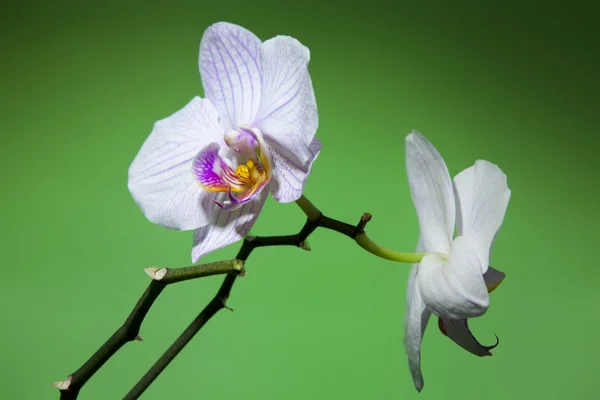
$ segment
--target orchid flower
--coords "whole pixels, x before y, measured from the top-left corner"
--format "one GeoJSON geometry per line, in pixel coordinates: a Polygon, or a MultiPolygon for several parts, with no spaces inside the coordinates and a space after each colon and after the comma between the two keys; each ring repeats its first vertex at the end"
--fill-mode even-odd
{"type": "Polygon", "coordinates": [[[237,25],[221,22],[206,29],[200,44],[199,67],[206,98],[194,97],[184,108],[157,122],[130,167],[128,186],[132,196],[150,222],[172,229],[194,230],[193,263],[205,254],[239,240],[249,233],[270,192],[277,201],[284,203],[295,201],[301,196],[308,174],[322,147],[315,135],[318,124],[317,106],[308,69],[310,51],[293,37],[279,36],[262,42],[251,32],[237,25]]]}
{"type": "Polygon", "coordinates": [[[420,367],[420,350],[422,338],[428,321],[432,313],[439,317],[438,324],[443,334],[468,351],[479,356],[491,355],[490,350],[496,346],[483,346],[473,337],[466,319],[483,315],[489,307],[489,293],[503,281],[504,274],[489,267],[490,250],[503,221],[511,193],[507,186],[506,176],[499,167],[487,161],[478,160],[475,164],[458,174],[452,182],[445,162],[434,146],[418,132],[414,131],[406,139],[406,164],[413,202],[416,208],[420,227],[420,236],[416,251],[426,253],[419,263],[414,265],[409,278],[407,294],[407,309],[405,317],[405,345],[412,377],[417,390],[421,391],[424,383],[420,367]],[[456,223],[457,237],[453,238],[456,223]]]}

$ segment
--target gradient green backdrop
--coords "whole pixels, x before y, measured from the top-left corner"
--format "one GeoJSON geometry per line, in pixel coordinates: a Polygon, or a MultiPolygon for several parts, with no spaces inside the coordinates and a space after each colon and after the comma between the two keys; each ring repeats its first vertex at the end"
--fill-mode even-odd
{"type": "MultiPolygon", "coordinates": [[[[454,175],[480,157],[498,164],[507,173],[513,196],[492,257],[492,265],[508,273],[505,282],[492,296],[490,311],[471,325],[482,342],[493,343],[495,331],[502,340],[493,357],[477,358],[457,347],[430,323],[423,345],[424,390],[419,396],[412,384],[402,343],[406,280],[410,266],[374,258],[346,238],[329,231],[318,231],[311,237],[312,253],[288,247],[258,250],[247,263],[248,273],[234,288],[229,304],[236,312],[220,312],[144,394],[143,399],[595,399],[600,397],[598,386],[598,226],[599,72],[597,14],[574,2],[497,4],[477,2],[420,3],[334,2],[321,0],[297,2],[234,1],[36,2],[4,3],[0,15],[2,50],[0,99],[2,195],[0,201],[2,229],[0,399],[58,399],[58,392],[49,385],[79,367],[122,322],[149,281],[142,268],[149,266],[181,267],[190,264],[191,233],[169,231],[148,222],[131,199],[126,186],[127,168],[155,122],[173,113],[202,91],[197,64],[200,35],[210,24],[222,20],[242,24],[264,40],[278,34],[292,34],[312,50],[310,68],[320,112],[319,136],[324,146],[304,193],[328,215],[354,224],[365,210],[375,215],[367,232],[384,246],[410,251],[415,247],[418,226],[406,179],[403,139],[413,129],[418,129],[438,147],[454,175]]],[[[222,278],[214,277],[167,287],[141,328],[145,341],[127,344],[82,390],[81,399],[120,399],[213,296],[222,278]]],[[[294,204],[280,205],[270,199],[253,231],[259,235],[292,234],[300,228],[304,217],[294,204]]],[[[206,256],[205,262],[234,256],[238,244],[206,256]]]]}

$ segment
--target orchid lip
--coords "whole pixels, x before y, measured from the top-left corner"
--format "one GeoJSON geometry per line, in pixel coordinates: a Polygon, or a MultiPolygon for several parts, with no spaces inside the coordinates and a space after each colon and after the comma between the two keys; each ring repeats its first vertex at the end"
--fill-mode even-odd
{"type": "Polygon", "coordinates": [[[231,163],[218,154],[221,147],[216,143],[212,143],[198,153],[193,162],[192,172],[197,183],[204,189],[210,192],[227,192],[228,200],[221,202],[213,198],[213,202],[223,209],[234,210],[251,201],[269,183],[271,176],[270,160],[260,136],[250,129],[241,128],[234,131],[229,131],[224,134],[224,139],[228,147],[237,153],[237,166],[231,166],[231,163]],[[235,197],[234,193],[240,194],[235,197]]]}
{"type": "Polygon", "coordinates": [[[496,343],[492,345],[482,345],[473,335],[468,325],[468,319],[458,320],[454,320],[438,318],[438,327],[441,332],[442,333],[468,352],[480,357],[494,355],[490,352],[499,345],[500,341],[497,335],[495,333],[496,343]]]}
{"type": "Polygon", "coordinates": [[[217,143],[211,143],[199,152],[194,159],[192,165],[192,174],[196,182],[204,189],[211,192],[222,192],[227,191],[242,192],[248,189],[248,182],[241,178],[231,166],[218,154],[220,147],[217,143]]]}
{"type": "Polygon", "coordinates": [[[213,200],[214,203],[221,208],[230,211],[236,210],[254,199],[270,181],[270,176],[266,179],[258,183],[247,191],[239,196],[239,198],[234,197],[232,191],[228,191],[228,196],[229,200],[222,203],[214,199],[213,200]]]}

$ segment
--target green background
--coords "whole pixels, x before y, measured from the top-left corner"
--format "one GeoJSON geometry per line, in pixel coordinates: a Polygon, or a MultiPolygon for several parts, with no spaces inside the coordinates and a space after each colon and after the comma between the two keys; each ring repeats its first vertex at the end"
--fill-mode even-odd
{"type": "MultiPolygon", "coordinates": [[[[406,280],[410,266],[375,258],[341,235],[320,229],[311,237],[312,253],[293,248],[260,249],[247,262],[248,274],[235,285],[229,304],[236,312],[220,312],[143,395],[143,399],[410,399],[568,399],[600,399],[598,384],[598,230],[599,70],[597,13],[574,2],[455,3],[299,2],[232,1],[38,2],[4,3],[0,15],[2,61],[0,65],[2,270],[0,296],[3,317],[0,332],[0,399],[58,399],[58,392],[49,385],[77,369],[123,321],[148,283],[144,266],[178,267],[190,264],[191,232],[172,232],[147,222],[127,191],[127,169],[155,121],[173,113],[202,91],[197,64],[200,35],[210,24],[222,20],[242,24],[264,40],[281,33],[295,36],[312,50],[310,69],[318,102],[323,149],[304,192],[326,215],[354,224],[365,210],[375,215],[367,230],[378,243],[399,250],[413,251],[419,230],[406,179],[403,139],[413,129],[418,129],[437,146],[454,175],[480,158],[495,162],[506,172],[513,196],[492,256],[492,265],[508,274],[502,286],[492,294],[490,311],[471,325],[482,343],[493,343],[495,331],[502,341],[492,357],[476,358],[443,337],[432,320],[423,343],[424,391],[419,395],[413,387],[402,343],[406,280]]],[[[145,342],[128,343],[82,390],[81,399],[120,399],[216,293],[221,276],[168,286],[140,330],[145,342]]],[[[304,217],[294,204],[280,205],[270,198],[253,232],[260,235],[289,234],[299,231],[304,217]]],[[[234,257],[238,244],[206,256],[207,262],[234,257]]]]}

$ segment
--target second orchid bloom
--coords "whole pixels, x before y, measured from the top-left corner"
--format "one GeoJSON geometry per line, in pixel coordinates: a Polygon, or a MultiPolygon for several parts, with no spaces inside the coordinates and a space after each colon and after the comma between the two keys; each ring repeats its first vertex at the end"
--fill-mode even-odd
{"type": "Polygon", "coordinates": [[[483,315],[489,307],[489,293],[502,282],[505,274],[489,267],[490,252],[495,238],[502,224],[510,197],[506,176],[499,167],[487,161],[480,160],[457,175],[452,182],[445,163],[438,151],[425,137],[415,131],[406,137],[406,158],[407,170],[413,202],[416,208],[420,227],[420,236],[417,252],[427,253],[411,271],[407,293],[407,309],[405,319],[405,343],[410,368],[415,386],[420,391],[424,385],[420,365],[420,351],[422,336],[432,313],[439,317],[440,330],[464,349],[478,356],[492,355],[489,350],[496,346],[483,346],[472,336],[466,319],[483,315]],[[458,235],[454,239],[455,226],[458,235]]]}

